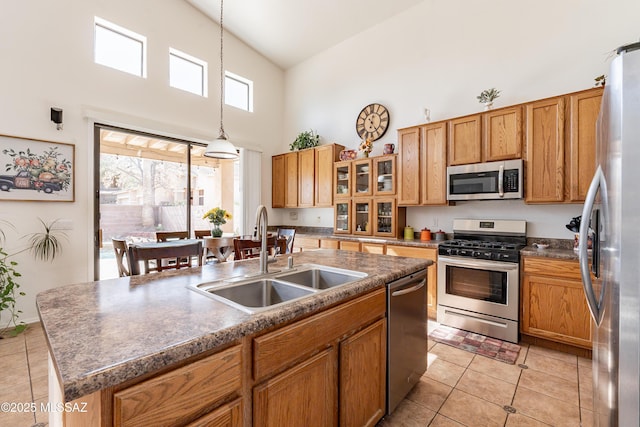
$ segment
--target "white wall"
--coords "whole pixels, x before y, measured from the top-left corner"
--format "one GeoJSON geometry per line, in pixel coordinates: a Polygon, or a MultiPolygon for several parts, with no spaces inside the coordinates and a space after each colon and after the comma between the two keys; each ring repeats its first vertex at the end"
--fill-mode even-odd
{"type": "MultiPolygon", "coordinates": [[[[312,128],[321,135],[323,142],[334,142],[356,149],[359,142],[355,129],[355,117],[365,105],[375,102],[385,105],[390,111],[391,123],[386,135],[374,143],[373,155],[381,154],[383,144],[397,142],[396,129],[424,123],[423,111],[425,107],[431,109],[431,120],[436,121],[481,111],[482,107],[475,98],[482,90],[495,87],[503,92],[493,106],[499,107],[591,88],[596,76],[607,73],[613,49],[639,39],[640,3],[636,0],[615,0],[605,3],[594,0],[537,1],[489,0],[479,1],[457,0],[425,0],[417,6],[286,71],[285,88],[285,129],[281,151],[302,130],[312,128]]],[[[450,233],[452,218],[479,217],[528,219],[530,236],[542,237],[573,238],[564,226],[570,218],[580,214],[581,206],[535,206],[517,202],[471,202],[452,207],[432,208],[408,207],[408,223],[416,228],[425,226],[434,227],[434,222],[450,233]]],[[[283,223],[317,226],[317,215],[308,211],[296,221],[288,220],[288,210],[282,210],[283,223]]],[[[321,209],[321,226],[332,227],[332,215],[321,209]]]]}
{"type": "MultiPolygon", "coordinates": [[[[18,237],[38,230],[38,217],[48,220],[59,218],[71,220],[72,225],[62,258],[52,263],[36,263],[25,254],[15,257],[22,275],[21,288],[27,295],[19,300],[23,321],[37,320],[35,295],[42,290],[67,284],[92,280],[92,200],[91,195],[93,143],[90,117],[169,135],[176,135],[195,140],[217,137],[219,122],[219,26],[184,1],[122,0],[56,1],[30,0],[23,2],[6,2],[0,15],[0,134],[13,135],[75,144],[75,203],[0,202],[0,218],[15,224],[16,232],[8,230],[6,246],[12,253],[26,243],[18,237]],[[148,37],[148,78],[143,79],[93,63],[93,21],[95,15],[148,37]],[[168,87],[168,50],[170,46],[209,62],[209,99],[168,87]],[[64,130],[58,132],[48,118],[51,106],[64,108],[64,130]]],[[[270,177],[270,160],[282,138],[284,72],[231,35],[225,38],[225,68],[254,81],[254,113],[250,114],[230,107],[225,107],[225,129],[236,145],[263,151],[263,172],[270,177]]],[[[262,180],[264,203],[270,206],[270,180],[262,180]]]]}

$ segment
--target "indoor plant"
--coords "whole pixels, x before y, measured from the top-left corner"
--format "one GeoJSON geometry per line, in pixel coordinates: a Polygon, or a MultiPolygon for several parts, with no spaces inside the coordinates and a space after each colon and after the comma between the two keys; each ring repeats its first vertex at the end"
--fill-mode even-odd
{"type": "Polygon", "coordinates": [[[299,150],[307,148],[311,148],[317,146],[319,143],[319,138],[321,137],[312,130],[306,131],[300,133],[296,138],[290,145],[290,151],[299,150]]]}
{"type": "Polygon", "coordinates": [[[18,263],[9,258],[23,252],[29,251],[36,260],[47,261],[52,261],[62,252],[62,245],[59,237],[66,237],[65,233],[57,233],[53,227],[57,220],[47,223],[39,219],[45,231],[30,234],[26,236],[29,240],[26,247],[13,254],[8,254],[2,246],[6,237],[2,227],[15,228],[6,221],[0,221],[0,336],[6,333],[14,337],[26,329],[27,325],[17,320],[21,311],[15,308],[17,297],[26,295],[20,289],[18,281],[22,275],[16,270],[18,263]]]}
{"type": "Polygon", "coordinates": [[[231,214],[225,210],[219,207],[212,208],[203,215],[203,219],[208,219],[213,225],[211,232],[212,237],[221,237],[223,232],[220,228],[220,225],[224,224],[233,217],[231,214]]]}
{"type": "Polygon", "coordinates": [[[489,110],[492,106],[494,100],[500,96],[500,91],[494,88],[486,90],[482,91],[480,95],[476,97],[479,101],[479,102],[485,105],[485,110],[489,110]]]}

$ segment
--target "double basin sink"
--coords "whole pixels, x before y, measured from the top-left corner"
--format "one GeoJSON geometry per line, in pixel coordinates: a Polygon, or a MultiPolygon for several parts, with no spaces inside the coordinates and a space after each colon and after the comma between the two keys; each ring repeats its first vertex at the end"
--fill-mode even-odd
{"type": "Polygon", "coordinates": [[[276,272],[252,278],[235,278],[193,285],[190,288],[212,298],[249,313],[254,313],[269,309],[313,295],[328,289],[347,284],[364,278],[368,275],[362,272],[312,264],[303,264],[294,269],[282,272],[276,272]]]}

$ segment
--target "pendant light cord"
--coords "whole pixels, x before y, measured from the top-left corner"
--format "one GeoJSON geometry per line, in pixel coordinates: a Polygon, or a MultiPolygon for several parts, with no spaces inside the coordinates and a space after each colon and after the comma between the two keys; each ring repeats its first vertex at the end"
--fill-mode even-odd
{"type": "Polygon", "coordinates": [[[223,22],[223,8],[224,0],[221,0],[220,7],[220,130],[219,128],[220,137],[224,137],[226,140],[226,135],[224,131],[223,124],[223,105],[225,93],[224,82],[224,73],[223,50],[223,33],[224,29],[223,22]]]}

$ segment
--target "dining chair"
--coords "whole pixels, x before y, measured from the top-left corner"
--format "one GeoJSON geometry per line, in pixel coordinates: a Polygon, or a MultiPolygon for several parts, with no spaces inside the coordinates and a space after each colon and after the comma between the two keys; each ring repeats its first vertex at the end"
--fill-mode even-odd
{"type": "Polygon", "coordinates": [[[194,230],[194,237],[197,239],[201,239],[205,237],[211,237],[211,230],[194,230]]]}
{"type": "Polygon", "coordinates": [[[112,239],[112,243],[116,258],[119,274],[120,278],[121,277],[131,276],[131,267],[130,258],[128,252],[128,246],[126,241],[121,239],[112,239]],[[125,256],[127,265],[125,267],[124,260],[125,256]]]}
{"type": "Polygon", "coordinates": [[[193,265],[192,258],[197,259],[197,266],[203,266],[202,251],[202,241],[197,242],[166,246],[159,244],[151,246],[141,246],[133,245],[129,246],[129,256],[131,267],[131,274],[136,275],[140,274],[140,262],[144,263],[144,273],[146,274],[152,271],[161,271],[169,269],[176,269],[192,267],[193,265]],[[150,265],[149,261],[158,260],[155,267],[150,265]],[[172,262],[164,262],[169,260],[172,262]]]}
{"type": "Polygon", "coordinates": [[[157,231],[156,236],[157,242],[165,242],[171,240],[189,239],[189,235],[188,231],[157,231]]]}
{"type": "MultiPolygon", "coordinates": [[[[259,257],[261,249],[261,241],[255,241],[250,238],[234,238],[234,260],[241,260],[259,257]]],[[[277,244],[278,240],[276,235],[267,237],[267,249],[272,253],[276,251],[277,244]]]]}
{"type": "Polygon", "coordinates": [[[295,234],[296,230],[288,228],[277,228],[277,236],[280,238],[285,238],[286,240],[285,251],[281,253],[293,253],[293,249],[295,234]]]}

